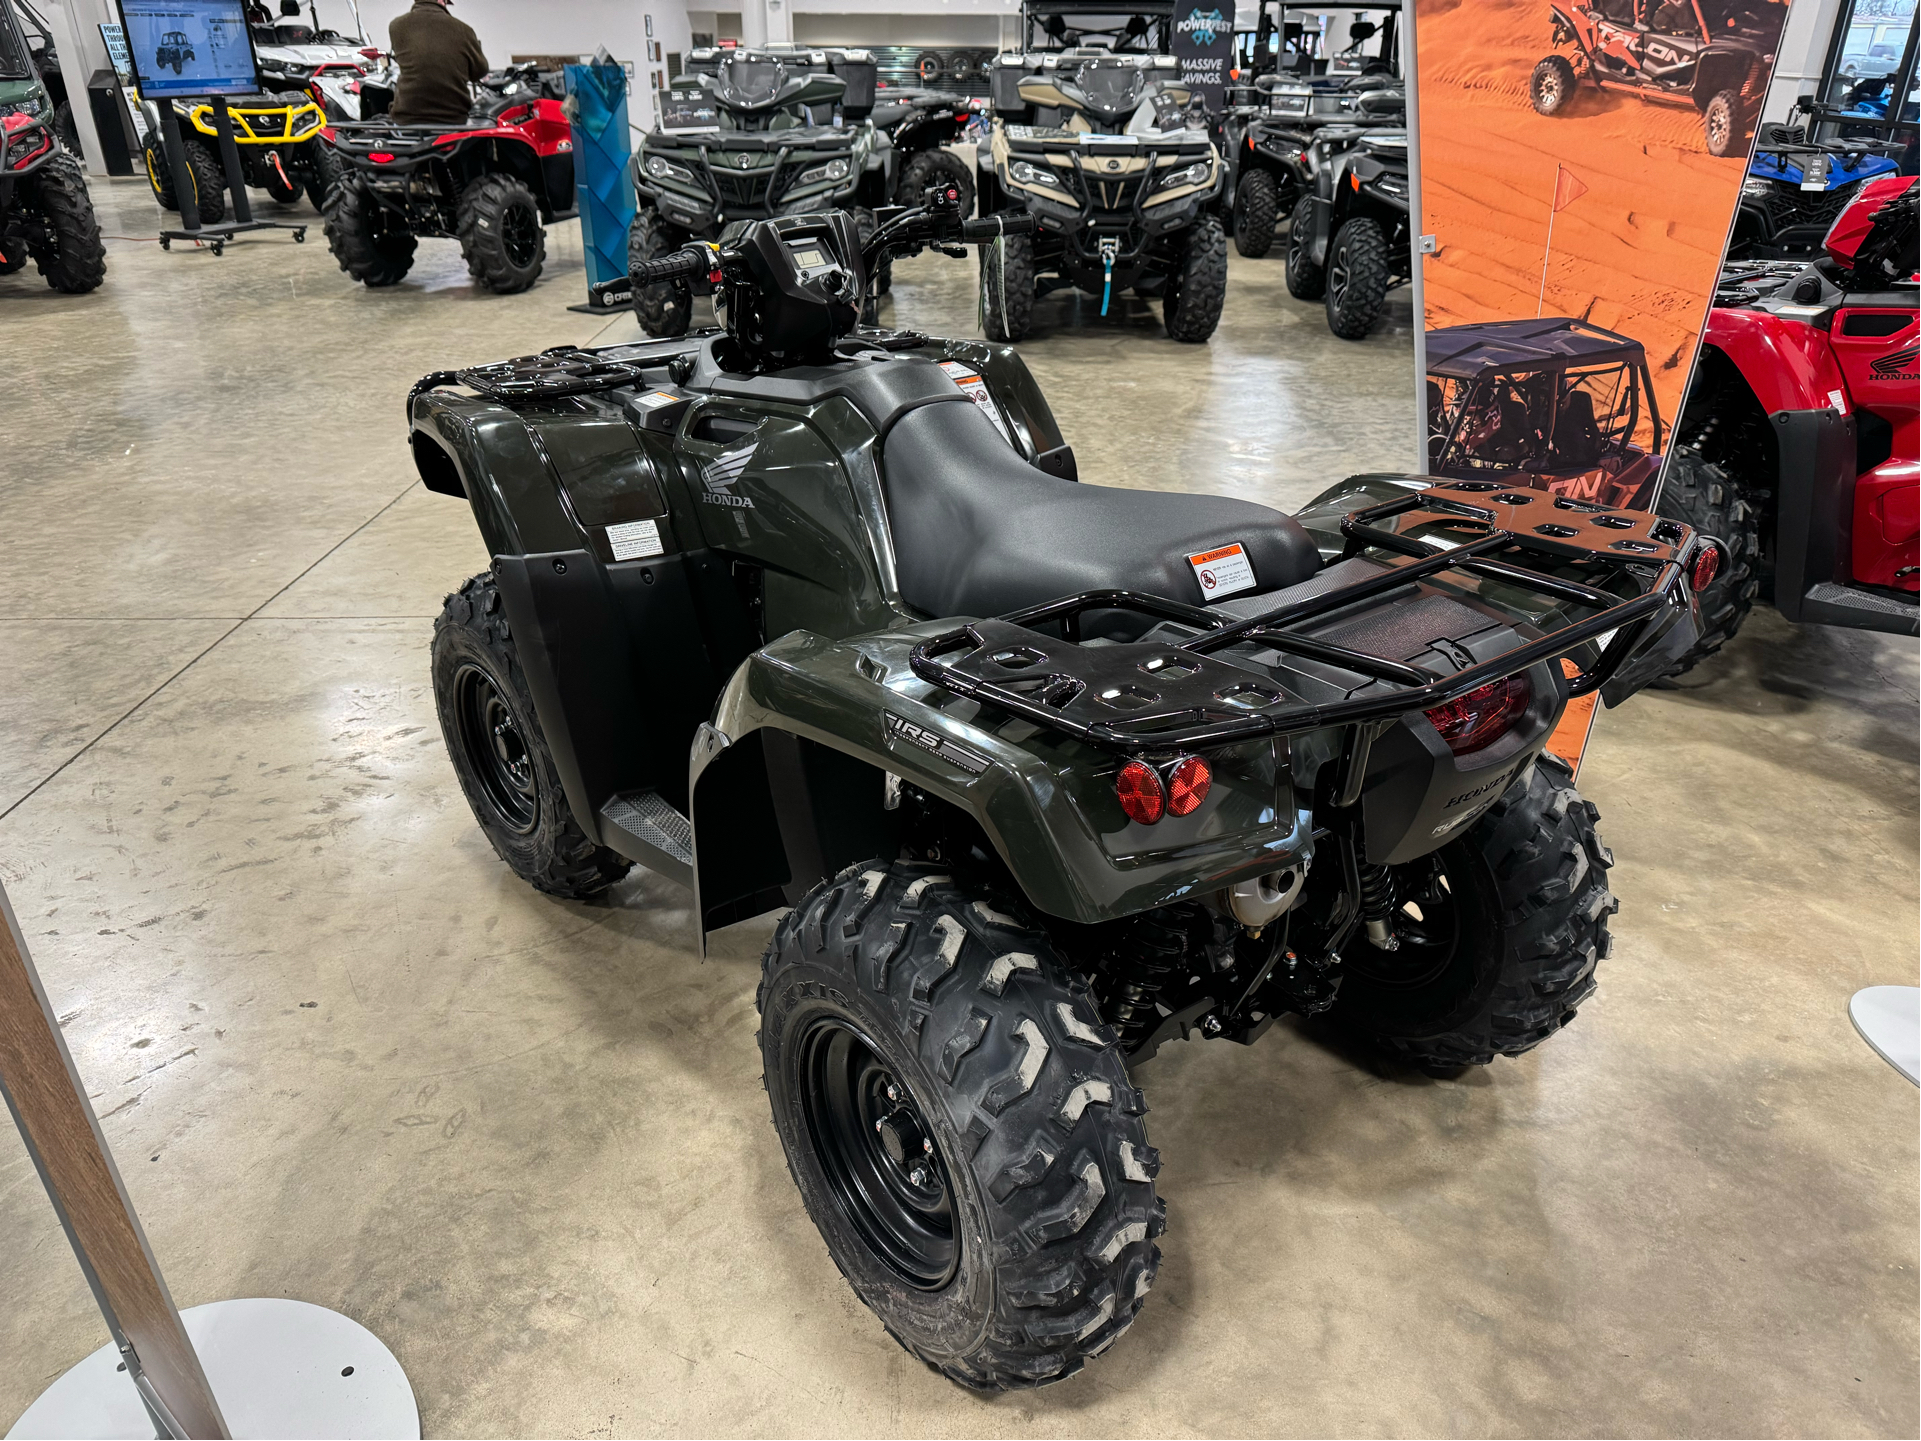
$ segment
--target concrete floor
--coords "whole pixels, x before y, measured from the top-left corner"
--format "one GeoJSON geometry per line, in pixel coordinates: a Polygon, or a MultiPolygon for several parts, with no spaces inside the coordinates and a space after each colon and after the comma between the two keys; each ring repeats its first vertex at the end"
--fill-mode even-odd
{"type": "MultiPolygon", "coordinates": [[[[475,829],[444,757],[427,683],[427,636],[442,593],[486,562],[465,507],[411,483],[400,399],[422,372],[594,337],[572,226],[550,237],[549,280],[520,298],[472,294],[451,242],[428,242],[406,287],[375,293],[347,283],[320,244],[246,240],[218,259],[114,240],[108,286],[92,298],[57,297],[29,273],[0,281],[12,366],[0,458],[0,869],[177,1302],[282,1294],[338,1308],[379,1332],[412,1375],[427,1435],[844,1434],[1917,1435],[1917,1093],[1854,1037],[1844,1007],[1857,987],[1916,980],[1916,646],[1757,617],[1721,660],[1601,718],[1583,781],[1617,859],[1616,950],[1578,1024],[1537,1052],[1447,1084],[1383,1073],[1308,1027],[1284,1024],[1255,1047],[1175,1045],[1142,1070],[1170,1216],[1161,1280],[1141,1322],[1090,1372],[1042,1392],[981,1401],[930,1375],[889,1340],[839,1279],[787,1179],[758,1079],[752,992],[767,921],[736,926],[697,964],[684,894],[640,872],[599,905],[557,904],[514,882],[475,829]]],[[[1229,318],[1208,347],[1174,346],[1150,313],[1064,330],[1068,301],[1049,303],[1027,352],[1091,480],[1217,490],[1293,504],[1351,470],[1398,467],[1412,443],[1407,301],[1362,345],[1332,340],[1317,310],[1286,299],[1278,261],[1232,262],[1229,318]]],[[[10,1127],[0,1144],[0,1423],[105,1337],[78,1270],[10,1127]]],[[[898,321],[972,334],[972,267],[930,255],[898,269],[898,321]]],[[[95,185],[111,234],[150,237],[157,219],[143,184],[95,185]]]]}

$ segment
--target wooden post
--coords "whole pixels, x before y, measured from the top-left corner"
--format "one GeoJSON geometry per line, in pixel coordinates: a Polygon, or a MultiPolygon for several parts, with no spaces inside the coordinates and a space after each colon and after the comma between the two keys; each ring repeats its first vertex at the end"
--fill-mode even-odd
{"type": "Polygon", "coordinates": [[[5,894],[0,890],[0,1088],[136,1388],[163,1436],[185,1438],[226,1438],[230,1434],[117,1171],[5,894]]]}

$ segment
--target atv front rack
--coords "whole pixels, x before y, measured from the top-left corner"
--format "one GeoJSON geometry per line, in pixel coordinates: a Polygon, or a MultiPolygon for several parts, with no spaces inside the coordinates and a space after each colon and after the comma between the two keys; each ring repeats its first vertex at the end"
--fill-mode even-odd
{"type": "Polygon", "coordinates": [[[923,642],[910,653],[911,669],[925,682],[1108,750],[1133,755],[1196,750],[1327,727],[1386,721],[1436,707],[1595,640],[1604,642],[1598,660],[1568,681],[1573,697],[1595,692],[1615,675],[1663,609],[1686,602],[1684,558],[1694,547],[1693,531],[1677,522],[1537,492],[1507,491],[1492,482],[1453,482],[1357,512],[1342,521],[1349,557],[1371,547],[1410,557],[1371,578],[1331,588],[1244,620],[1160,597],[1116,589],[1080,593],[966,625],[923,642]],[[1449,675],[1308,635],[1305,628],[1332,613],[1403,590],[1446,571],[1464,572],[1593,609],[1596,614],[1449,675]],[[1269,675],[1213,654],[1242,641],[1365,676],[1390,688],[1324,704],[1290,700],[1269,675]],[[1198,628],[1202,633],[1183,643],[1078,644],[1081,616],[1094,611],[1127,611],[1198,628]],[[1657,567],[1646,591],[1628,599],[1500,557],[1500,552],[1529,553],[1561,562],[1657,567]],[[1408,532],[1430,524],[1485,532],[1459,545],[1380,528],[1378,523],[1401,517],[1408,532]],[[1031,628],[1058,623],[1059,639],[1031,628]]]}

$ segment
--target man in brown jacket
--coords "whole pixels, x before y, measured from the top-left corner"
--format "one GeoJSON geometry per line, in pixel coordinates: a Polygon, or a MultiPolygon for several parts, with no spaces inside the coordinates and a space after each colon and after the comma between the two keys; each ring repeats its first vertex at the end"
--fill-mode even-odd
{"type": "Polygon", "coordinates": [[[470,83],[479,80],[490,68],[473,29],[447,12],[451,0],[416,0],[411,10],[389,24],[390,49],[400,70],[396,97],[390,111],[393,119],[402,123],[457,124],[467,120],[471,109],[470,83]]]}

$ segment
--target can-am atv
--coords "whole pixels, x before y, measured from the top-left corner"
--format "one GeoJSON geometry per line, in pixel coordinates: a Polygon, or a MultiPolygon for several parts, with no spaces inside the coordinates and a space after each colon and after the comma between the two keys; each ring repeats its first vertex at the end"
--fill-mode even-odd
{"type": "Polygon", "coordinates": [[[1786,6],[1779,0],[1551,0],[1553,43],[1571,52],[1542,58],[1530,76],[1529,97],[1541,115],[1561,114],[1573,98],[1582,73],[1599,89],[1630,92],[1648,101],[1693,106],[1701,113],[1707,151],[1717,157],[1743,154],[1771,73],[1786,6]]]}
{"type": "Polygon", "coordinates": [[[457,239],[475,285],[498,294],[521,293],[536,283],[545,264],[545,225],[575,216],[576,189],[570,124],[560,102],[537,93],[514,94],[502,105],[496,92],[483,90],[469,121],[456,125],[402,124],[383,117],[335,126],[333,147],[343,169],[324,209],[327,240],[342,270],[369,287],[391,286],[407,275],[420,236],[457,239]]]}
{"type": "Polygon", "coordinates": [[[1633,339],[1578,319],[1550,318],[1468,324],[1428,331],[1426,396],[1431,474],[1546,490],[1568,499],[1612,507],[1639,508],[1650,504],[1661,467],[1663,428],[1643,345],[1633,339]]]}
{"type": "Polygon", "coordinates": [[[1100,297],[1100,313],[1106,316],[1121,291],[1161,300],[1165,329],[1176,341],[1203,343],[1218,326],[1227,288],[1226,240],[1221,218],[1224,171],[1196,96],[1177,84],[1178,63],[1172,55],[1118,54],[1095,47],[1074,47],[1041,55],[1034,73],[1016,73],[999,57],[996,87],[1012,82],[1019,108],[996,104],[994,123],[980,156],[979,208],[984,215],[1017,207],[1035,218],[1034,235],[1007,235],[982,251],[980,276],[982,329],[993,340],[1019,341],[1030,329],[1035,299],[1050,290],[1072,287],[1100,297]]]}
{"type": "MultiPolygon", "coordinates": [[[[1330,331],[1344,339],[1364,339],[1382,310],[1388,291],[1412,279],[1413,250],[1409,224],[1409,178],[1406,130],[1329,125],[1316,132],[1306,147],[1313,183],[1298,198],[1290,219],[1285,278],[1289,293],[1298,299],[1322,299],[1330,331]]],[[[1399,114],[1403,106],[1400,91],[1376,90],[1355,97],[1363,114],[1399,114]]]]}
{"type": "Polygon", "coordinates": [[[0,277],[21,270],[30,258],[50,286],[65,293],[89,293],[103,282],[106,266],[105,253],[80,160],[58,143],[55,108],[38,78],[29,52],[9,6],[0,2],[0,277]]]}
{"type": "MultiPolygon", "coordinates": [[[[875,66],[868,52],[856,50],[736,50],[692,51],[688,72],[674,81],[662,105],[685,130],[662,128],[645,135],[634,161],[638,208],[629,239],[630,270],[678,249],[691,240],[714,240],[735,221],[844,210],[853,215],[865,236],[875,231],[874,210],[891,202],[895,159],[887,137],[868,118],[875,102],[875,66]]],[[[633,287],[634,309],[646,334],[671,338],[685,333],[691,323],[692,293],[684,282],[633,287]]],[[[890,277],[884,270],[877,278],[877,293],[885,293],[890,277]]]]}
{"type": "MultiPolygon", "coordinates": [[[[325,137],[326,117],[322,108],[305,91],[288,91],[234,98],[226,101],[244,182],[283,204],[295,203],[305,194],[320,211],[340,169],[325,137]]],[[[221,155],[212,104],[206,101],[171,100],[186,152],[198,218],[204,226],[226,218],[228,178],[221,155]]],[[[141,102],[148,135],[142,156],[152,192],[161,207],[181,212],[174,175],[163,145],[159,101],[141,102]]]]}
{"type": "Polygon", "coordinates": [[[1658,509],[1721,540],[1730,561],[1702,600],[1703,634],[1682,668],[1712,653],[1736,633],[1763,588],[1788,620],[1916,636],[1921,568],[1921,370],[1918,365],[1916,181],[1913,177],[1885,176],[1866,181],[1827,235],[1822,256],[1809,264],[1738,262],[1726,267],[1687,394],[1658,509]]]}
{"type": "Polygon", "coordinates": [[[893,218],[864,246],[845,212],[776,218],[643,267],[634,278],[718,286],[728,331],[596,350],[568,349],[425,378],[408,397],[412,452],[427,487],[469,501],[494,562],[449,597],[433,635],[432,682],[452,763],[483,831],[513,871],[551,895],[593,897],[638,863],[690,887],[700,934],[782,907],[758,987],[763,1074],[791,1173],[841,1272],[906,1349],[961,1384],[986,1389],[1034,1386],[1072,1374],[1132,1324],[1156,1275],[1164,1217],[1131,1066],[1187,1035],[1251,1042],[1284,1013],[1321,1014],[1403,1062],[1446,1072],[1528,1050],[1572,1020],[1609,948],[1608,853],[1548,738],[1573,694],[1620,699],[1694,637],[1690,578],[1719,556],[1682,524],[1475,481],[1361,477],[1299,520],[1242,500],[1081,484],[1043,395],[1013,348],[856,327],[858,302],[882,253],[1000,235],[1004,224],[934,205],[893,218]]]}

